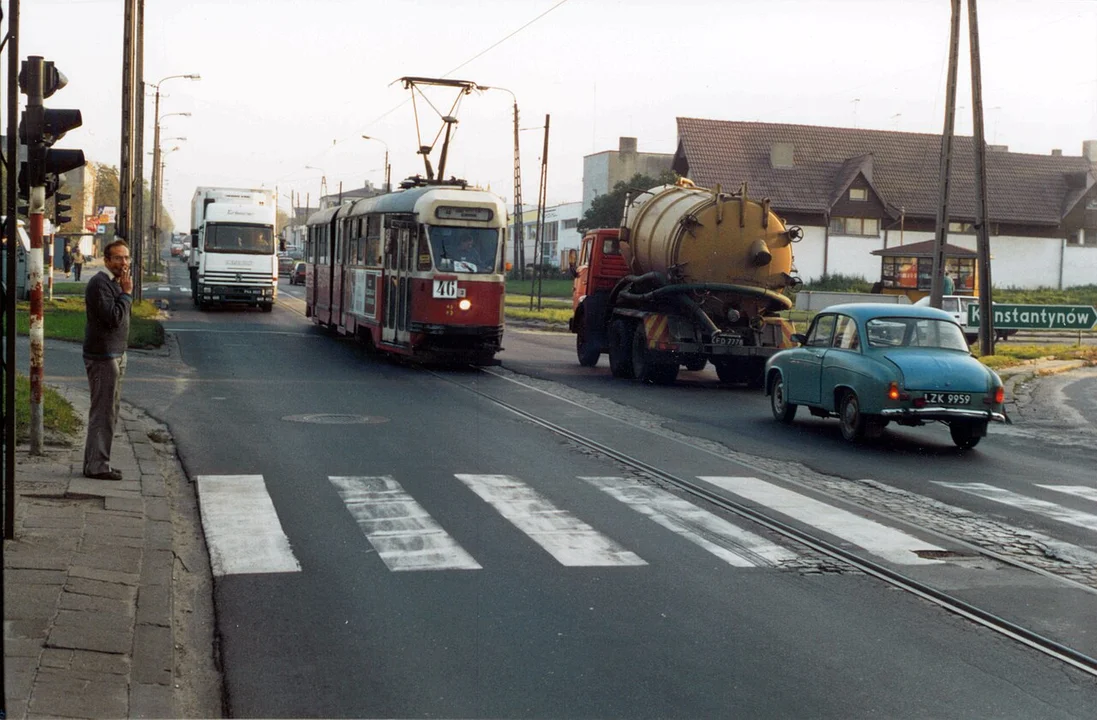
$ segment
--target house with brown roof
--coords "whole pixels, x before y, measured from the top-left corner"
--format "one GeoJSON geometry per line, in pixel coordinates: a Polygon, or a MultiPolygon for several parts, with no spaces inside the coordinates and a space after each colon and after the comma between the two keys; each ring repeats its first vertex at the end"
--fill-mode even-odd
{"type": "MultiPolygon", "coordinates": [[[[873,282],[881,277],[881,259],[873,251],[932,240],[936,221],[941,137],[931,134],[802,125],[678,118],[678,145],[672,169],[702,186],[734,191],[745,183],[749,198],[769,198],[775,211],[788,223],[802,226],[805,238],[794,248],[795,267],[806,282],[826,274],[860,275],[873,282]]],[[[1097,140],[1084,141],[1081,156],[1069,156],[1056,149],[1048,155],[1009,152],[1005,146],[988,145],[987,162],[992,281],[998,287],[1069,287],[1097,282],[1097,140]]],[[[959,135],[954,138],[949,203],[949,245],[975,250],[975,198],[973,138],[959,135]]]]}

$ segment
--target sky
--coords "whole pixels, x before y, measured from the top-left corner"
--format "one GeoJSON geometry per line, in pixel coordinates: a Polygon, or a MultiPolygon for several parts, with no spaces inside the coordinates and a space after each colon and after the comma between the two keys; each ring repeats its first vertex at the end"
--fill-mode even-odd
{"type": "MultiPolygon", "coordinates": [[[[276,187],[281,206],[307,194],[314,206],[324,181],[329,192],[383,183],[386,148],[394,182],[424,170],[410,93],[396,80],[405,76],[445,77],[500,88],[462,96],[446,171],[513,200],[513,100],[519,105],[523,201],[537,202],[547,114],[550,122],[545,201],[550,205],[581,200],[583,155],[617,149],[619,136],[637,137],[640,152],[675,152],[676,116],[940,133],[943,125],[950,8],[949,0],[311,0],[145,0],[146,153],[152,151],[156,83],[172,75],[200,74],[198,82],[175,77],[159,84],[166,206],[179,229],[189,225],[189,202],[196,186],[276,187]]],[[[1097,0],[978,0],[986,140],[1025,153],[1080,155],[1083,139],[1097,139],[1097,0]]],[[[21,0],[20,56],[43,55],[67,75],[70,84],[45,103],[47,107],[80,107],[84,123],[57,144],[83,149],[88,160],[119,165],[123,0],[21,0]]],[[[966,1],[961,32],[956,134],[972,134],[966,1]]],[[[432,144],[442,124],[438,113],[419,98],[418,122],[423,144],[432,144]]],[[[435,88],[427,98],[446,115],[457,93],[435,88]]],[[[431,161],[438,166],[439,140],[431,161]]]]}

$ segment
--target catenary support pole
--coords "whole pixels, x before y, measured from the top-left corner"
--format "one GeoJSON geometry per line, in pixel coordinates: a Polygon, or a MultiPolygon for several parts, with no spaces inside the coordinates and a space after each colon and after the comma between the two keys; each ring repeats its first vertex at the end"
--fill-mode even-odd
{"type": "Polygon", "coordinates": [[[960,16],[960,0],[951,0],[951,22],[944,126],[941,142],[939,185],[939,194],[935,230],[930,297],[930,305],[940,309],[943,292],[943,274],[945,269],[944,248],[948,233],[949,217],[948,205],[949,201],[951,159],[955,114],[960,16]]]}
{"type": "MultiPolygon", "coordinates": [[[[136,0],[124,0],[123,50],[122,67],[121,132],[119,174],[119,203],[116,215],[115,236],[129,240],[130,201],[132,190],[133,137],[134,51],[134,20],[136,0]]],[[[106,242],[110,242],[112,238],[107,238],[106,242]]]]}
{"type": "Polygon", "coordinates": [[[979,280],[980,329],[980,354],[985,357],[994,354],[995,331],[992,304],[992,286],[990,256],[988,196],[986,165],[986,156],[981,77],[981,65],[976,0],[968,0],[968,15],[973,111],[973,132],[976,192],[977,273],[979,280]]]}
{"type": "Polygon", "coordinates": [[[134,257],[132,263],[134,269],[133,296],[136,301],[140,301],[144,295],[142,291],[144,272],[143,268],[148,264],[145,240],[146,233],[143,171],[144,167],[144,119],[145,95],[143,62],[144,10],[145,0],[136,0],[134,20],[134,36],[133,87],[134,91],[133,104],[134,113],[133,126],[133,190],[132,201],[133,217],[129,227],[132,235],[129,244],[134,257]]]}

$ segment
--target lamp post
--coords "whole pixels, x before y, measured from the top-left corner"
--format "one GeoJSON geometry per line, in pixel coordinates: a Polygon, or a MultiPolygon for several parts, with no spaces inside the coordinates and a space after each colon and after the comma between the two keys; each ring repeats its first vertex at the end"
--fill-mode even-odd
{"type": "MultiPolygon", "coordinates": [[[[152,203],[152,209],[150,217],[150,240],[151,250],[149,256],[150,271],[159,271],[160,267],[159,242],[160,219],[162,203],[163,167],[163,152],[158,144],[154,152],[153,179],[151,187],[152,203]]],[[[187,141],[186,137],[167,138],[164,142],[179,141],[187,141]]],[[[181,148],[177,146],[168,151],[170,153],[181,148]]]]}
{"type": "Polygon", "coordinates": [[[391,167],[389,164],[389,149],[386,142],[383,140],[374,136],[362,135],[361,137],[366,140],[373,140],[382,143],[385,148],[385,158],[384,163],[385,173],[385,177],[383,189],[385,193],[391,192],[391,167]]]}
{"type": "MultiPolygon", "coordinates": [[[[153,171],[154,175],[151,185],[153,193],[153,208],[158,208],[160,204],[156,194],[159,185],[160,159],[160,124],[163,119],[173,115],[190,117],[190,113],[170,113],[161,118],[159,110],[160,98],[160,86],[165,82],[172,79],[182,78],[190,80],[201,80],[200,74],[177,74],[161,78],[155,85],[154,130],[153,171]]],[[[151,234],[155,239],[158,231],[158,224],[157,211],[151,215],[151,234]]],[[[139,217],[138,222],[143,221],[139,217]]],[[[156,242],[154,238],[154,247],[156,242]]]]}
{"type": "Polygon", "coordinates": [[[498,90],[508,93],[512,97],[513,105],[514,168],[514,198],[515,208],[514,213],[513,250],[514,266],[520,277],[524,279],[525,260],[523,230],[521,180],[519,144],[519,110],[515,94],[511,90],[500,87],[485,87],[481,90],[498,90]]]}

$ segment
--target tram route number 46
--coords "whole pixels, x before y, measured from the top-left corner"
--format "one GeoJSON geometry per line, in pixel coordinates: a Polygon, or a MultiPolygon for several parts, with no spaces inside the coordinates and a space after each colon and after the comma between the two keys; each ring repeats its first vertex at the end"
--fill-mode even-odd
{"type": "Polygon", "coordinates": [[[447,280],[433,280],[433,297],[441,299],[455,299],[459,297],[463,297],[466,292],[462,289],[458,288],[458,281],[455,279],[447,280]]]}

